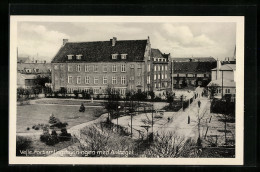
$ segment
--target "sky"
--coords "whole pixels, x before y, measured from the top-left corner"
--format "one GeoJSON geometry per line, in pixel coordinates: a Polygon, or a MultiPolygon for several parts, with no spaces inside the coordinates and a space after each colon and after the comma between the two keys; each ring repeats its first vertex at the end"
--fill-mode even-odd
{"type": "Polygon", "coordinates": [[[233,57],[236,41],[236,23],[230,22],[221,23],[211,22],[200,23],[196,22],[184,23],[128,23],[124,22],[118,23],[113,23],[67,22],[18,22],[18,52],[19,56],[29,56],[50,62],[62,45],[63,39],[69,39],[69,42],[107,41],[108,41],[113,37],[117,37],[117,40],[141,40],[150,37],[151,47],[160,49],[162,53],[171,53],[171,57],[208,57],[210,56],[220,60],[226,57],[233,57]]]}

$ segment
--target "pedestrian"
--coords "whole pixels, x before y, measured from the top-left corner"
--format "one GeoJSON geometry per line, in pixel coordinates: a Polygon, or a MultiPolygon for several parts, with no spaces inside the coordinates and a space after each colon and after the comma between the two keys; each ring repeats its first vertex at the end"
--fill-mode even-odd
{"type": "Polygon", "coordinates": [[[190,116],[188,114],[188,124],[190,124],[190,116]]]}
{"type": "Polygon", "coordinates": [[[168,122],[170,122],[170,117],[166,118],[168,119],[168,122]]]}
{"type": "Polygon", "coordinates": [[[198,104],[199,109],[201,104],[200,100],[199,99],[198,104]]]}

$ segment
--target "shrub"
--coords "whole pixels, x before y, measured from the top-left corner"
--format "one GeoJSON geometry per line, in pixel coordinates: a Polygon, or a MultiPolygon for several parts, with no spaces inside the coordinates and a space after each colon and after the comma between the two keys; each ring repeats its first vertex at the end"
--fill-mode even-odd
{"type": "Polygon", "coordinates": [[[27,127],[27,130],[30,130],[30,127],[27,127]]]}
{"type": "Polygon", "coordinates": [[[61,129],[61,132],[58,137],[60,141],[67,141],[71,140],[71,134],[66,132],[68,131],[64,128],[65,129],[61,129]]]}
{"type": "Polygon", "coordinates": [[[31,147],[32,140],[30,138],[22,136],[17,136],[16,139],[16,156],[22,156],[23,154],[22,155],[20,151],[25,151],[26,149],[30,149],[31,147]]]}
{"type": "Polygon", "coordinates": [[[56,128],[54,127],[61,128],[67,128],[65,127],[69,124],[65,122],[66,123],[58,122],[58,123],[55,123],[49,127],[52,128],[56,128]]]}
{"type": "Polygon", "coordinates": [[[44,132],[41,136],[40,134],[40,141],[44,142],[45,144],[51,135],[47,132],[44,132]]]}

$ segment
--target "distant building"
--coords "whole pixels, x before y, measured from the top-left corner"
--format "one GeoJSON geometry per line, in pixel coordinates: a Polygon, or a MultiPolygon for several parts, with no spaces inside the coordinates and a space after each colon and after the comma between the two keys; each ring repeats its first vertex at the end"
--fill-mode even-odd
{"type": "Polygon", "coordinates": [[[212,57],[204,57],[206,58],[198,57],[194,57],[190,58],[173,58],[173,61],[171,66],[173,82],[173,87],[176,88],[183,88],[191,86],[191,87],[195,87],[199,86],[206,87],[211,80],[211,69],[215,68],[217,64],[216,60],[212,57]]]}
{"type": "Polygon", "coordinates": [[[18,57],[17,59],[17,63],[30,63],[31,61],[29,57],[29,56],[25,57],[18,57]]]}
{"type": "Polygon", "coordinates": [[[228,94],[229,95],[235,95],[236,93],[236,64],[227,64],[221,65],[221,63],[219,60],[217,63],[217,68],[212,69],[212,76],[211,80],[213,80],[208,84],[208,88],[209,87],[213,85],[219,86],[216,92],[216,97],[219,98],[228,94]],[[223,95],[222,93],[223,91],[223,95]]]}
{"type": "Polygon", "coordinates": [[[51,64],[49,63],[18,63],[17,66],[17,87],[28,88],[30,88],[34,86],[34,81],[37,76],[48,77],[51,79],[51,64]]]}
{"type": "Polygon", "coordinates": [[[149,83],[150,89],[148,90],[157,91],[161,91],[165,92],[171,88],[170,68],[169,64],[170,54],[164,54],[158,49],[153,49],[152,47],[151,52],[151,56],[152,60],[148,64],[148,72],[150,72],[151,79],[150,77],[151,82],[149,83]]]}

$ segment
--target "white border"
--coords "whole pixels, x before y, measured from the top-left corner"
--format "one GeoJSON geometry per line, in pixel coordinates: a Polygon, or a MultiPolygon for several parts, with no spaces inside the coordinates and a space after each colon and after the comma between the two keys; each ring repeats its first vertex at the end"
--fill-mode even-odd
{"type": "Polygon", "coordinates": [[[203,16],[205,17],[197,16],[190,17],[164,16],[10,16],[10,23],[10,76],[9,85],[10,83],[9,96],[10,96],[9,103],[9,164],[87,164],[91,165],[98,164],[105,164],[109,165],[114,164],[143,165],[243,165],[244,128],[244,16],[203,16]],[[236,76],[240,76],[236,80],[236,139],[235,158],[93,158],[81,157],[83,158],[75,157],[16,157],[16,105],[17,59],[16,55],[17,39],[17,22],[21,21],[50,22],[133,22],[148,23],[165,22],[169,23],[172,22],[177,23],[190,22],[235,22],[236,24],[236,67],[236,76]]]}

